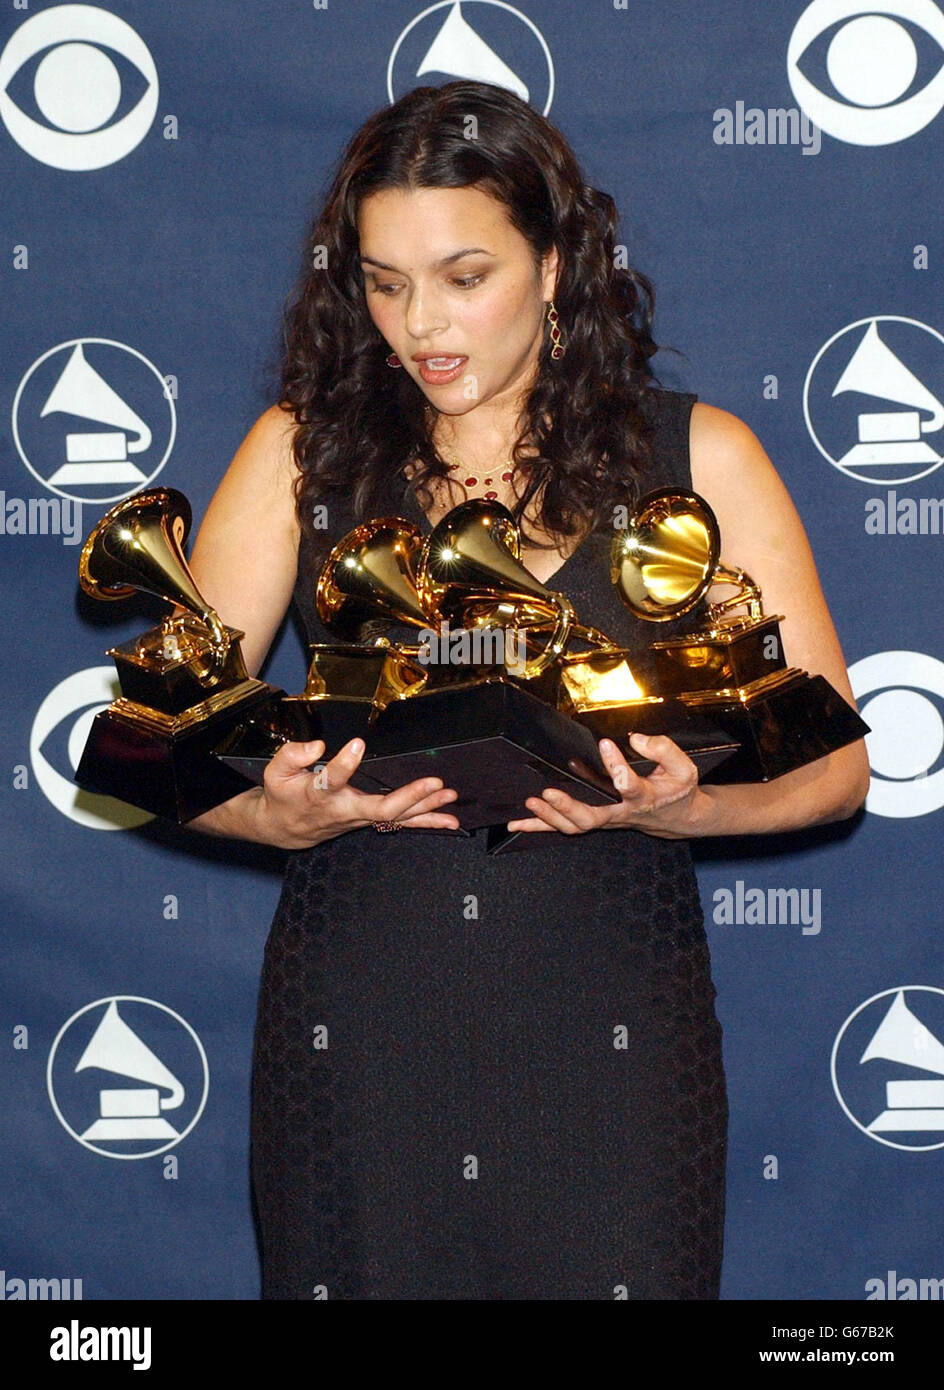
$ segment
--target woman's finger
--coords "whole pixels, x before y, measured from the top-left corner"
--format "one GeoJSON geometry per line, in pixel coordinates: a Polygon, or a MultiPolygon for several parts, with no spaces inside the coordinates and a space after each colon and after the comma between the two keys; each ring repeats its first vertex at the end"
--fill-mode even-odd
{"type": "Polygon", "coordinates": [[[264,784],[269,791],[280,789],[302,773],[311,776],[311,767],[324,753],[325,745],[320,739],[307,742],[288,741],[281,745],[269,761],[264,770],[264,784]]]}
{"type": "Polygon", "coordinates": [[[459,819],[449,811],[449,803],[457,799],[457,793],[452,789],[440,789],[428,795],[424,795],[407,808],[392,815],[388,815],[385,809],[382,814],[372,817],[372,819],[394,819],[402,823],[413,822],[417,817],[435,813],[438,817],[437,823],[452,828],[459,828],[459,819]]]}
{"type": "Polygon", "coordinates": [[[523,831],[531,833],[536,832],[549,832],[555,828],[545,822],[537,818],[525,818],[506,823],[506,828],[510,831],[523,831]]]}
{"type": "Polygon", "coordinates": [[[613,802],[604,807],[593,807],[580,801],[569,794],[557,788],[545,788],[541,799],[549,803],[552,809],[567,819],[577,829],[584,832],[597,828],[608,819],[613,802]]]}
{"type": "Polygon", "coordinates": [[[415,829],[425,828],[436,829],[459,829],[459,823],[456,817],[442,814],[427,812],[416,816],[399,817],[399,822],[404,828],[415,829]]]}
{"type": "Polygon", "coordinates": [[[616,790],[621,791],[631,788],[634,783],[641,783],[642,779],[635,772],[627,761],[619,747],[613,740],[605,738],[598,741],[602,760],[614,784],[616,790]]]}
{"type": "Polygon", "coordinates": [[[580,833],[580,828],[567,816],[556,808],[543,797],[529,797],[525,804],[532,813],[546,823],[551,828],[570,835],[580,833]]]}
{"type": "MultiPolygon", "coordinates": [[[[620,794],[624,802],[634,807],[643,807],[649,804],[651,797],[651,791],[647,784],[647,779],[636,773],[613,741],[606,739],[600,741],[601,755],[605,765],[612,778],[614,787],[620,794]]],[[[641,746],[637,751],[644,752],[641,746]]],[[[638,737],[632,734],[631,738],[638,737]]]]}
{"type": "Polygon", "coordinates": [[[416,781],[377,797],[367,796],[361,804],[366,806],[370,820],[401,820],[406,816],[429,810],[437,810],[448,801],[457,799],[453,788],[444,788],[440,778],[428,778],[416,781]]]}
{"type": "Polygon", "coordinates": [[[635,749],[655,762],[657,766],[649,778],[669,778],[686,788],[696,785],[698,778],[697,766],[668,736],[650,736],[634,733],[631,737],[632,744],[635,749]]]}
{"type": "Polygon", "coordinates": [[[441,788],[428,794],[421,794],[418,800],[397,818],[402,819],[431,811],[445,810],[448,803],[458,799],[458,793],[453,788],[441,788]]]}
{"type": "Polygon", "coordinates": [[[352,739],[347,742],[330,760],[320,765],[317,770],[316,789],[337,791],[347,785],[351,776],[355,773],[360,765],[365,749],[364,741],[360,739],[352,739]]]}

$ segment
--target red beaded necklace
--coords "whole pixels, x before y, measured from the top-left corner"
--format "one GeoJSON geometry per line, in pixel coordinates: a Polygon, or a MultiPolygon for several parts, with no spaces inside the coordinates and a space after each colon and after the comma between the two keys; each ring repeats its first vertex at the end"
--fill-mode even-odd
{"type": "MultiPolygon", "coordinates": [[[[499,494],[492,487],[494,479],[494,469],[481,479],[482,486],[489,490],[484,493],[485,500],[497,500],[499,494]]],[[[511,482],[514,476],[514,463],[509,459],[500,475],[500,482],[511,482]]],[[[468,472],[463,480],[466,488],[477,487],[480,481],[478,477],[468,472]]],[[[453,456],[453,461],[445,464],[450,474],[464,467],[461,461],[453,456]]],[[[435,416],[433,411],[427,402],[425,410],[427,428],[431,427],[435,416]]]]}
{"type": "MultiPolygon", "coordinates": [[[[507,460],[507,465],[500,475],[500,481],[509,482],[513,479],[513,472],[511,460],[507,460]]],[[[474,475],[468,474],[464,480],[464,486],[469,487],[479,486],[479,479],[474,475]]],[[[456,460],[446,465],[448,471],[453,472],[462,467],[461,461],[456,460]]],[[[498,492],[492,489],[484,492],[484,499],[489,500],[497,500],[498,492]]],[[[481,482],[484,487],[489,488],[493,482],[493,477],[491,474],[482,478],[481,482]]]]}

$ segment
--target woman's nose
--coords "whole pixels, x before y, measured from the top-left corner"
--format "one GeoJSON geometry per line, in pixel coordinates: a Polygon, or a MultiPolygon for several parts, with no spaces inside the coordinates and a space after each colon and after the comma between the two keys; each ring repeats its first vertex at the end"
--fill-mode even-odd
{"type": "Polygon", "coordinates": [[[447,320],[441,300],[436,291],[430,287],[415,285],[410,292],[407,304],[405,324],[408,333],[417,340],[423,339],[446,326],[447,320]]]}

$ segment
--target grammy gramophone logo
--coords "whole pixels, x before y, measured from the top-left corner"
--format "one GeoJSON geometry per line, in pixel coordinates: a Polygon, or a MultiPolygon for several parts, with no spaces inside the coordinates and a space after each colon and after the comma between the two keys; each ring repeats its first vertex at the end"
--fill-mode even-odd
{"type": "Polygon", "coordinates": [[[153,363],[133,348],[108,339],[84,338],[61,343],[40,356],[26,372],[15,394],[12,419],[13,436],[21,459],[32,474],[50,491],[82,502],[103,503],[119,500],[146,485],[163,467],[173,447],[176,430],[175,394],[153,363]]]}
{"type": "Polygon", "coordinates": [[[459,79],[482,81],[511,91],[547,115],[554,96],[554,66],[547,42],[531,18],[505,0],[440,0],[421,11],[405,26],[394,44],[388,64],[387,81],[388,96],[391,104],[418,84],[459,79]]]}
{"type": "Polygon", "coordinates": [[[822,455],[846,476],[870,483],[894,485],[916,481],[935,471],[944,460],[944,335],[916,320],[883,314],[849,324],[831,337],[815,356],[804,384],[804,414],[812,439],[822,455]]]}
{"type": "Polygon", "coordinates": [[[61,1028],[52,1046],[47,1066],[47,1086],[52,1107],[63,1126],[81,1145],[107,1157],[126,1159],[148,1158],[175,1146],[194,1128],[206,1104],[209,1076],[205,1051],[195,1031],[180,1015],[161,1003],[137,996],[114,996],[95,1001],[76,1012],[61,1028]]]}
{"type": "Polygon", "coordinates": [[[832,1082],[838,1101],[851,1122],[875,1141],[897,1149],[926,1150],[944,1147],[944,1000],[944,990],[926,986],[904,986],[877,993],[856,1008],[841,1027],[830,1058],[832,1082]]]}

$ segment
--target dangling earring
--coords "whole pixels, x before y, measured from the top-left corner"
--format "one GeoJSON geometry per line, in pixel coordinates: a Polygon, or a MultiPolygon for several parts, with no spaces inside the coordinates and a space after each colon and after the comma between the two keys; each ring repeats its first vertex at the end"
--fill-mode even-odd
{"type": "Polygon", "coordinates": [[[556,360],[563,357],[566,349],[559,325],[559,317],[553,299],[548,303],[547,320],[550,326],[550,336],[552,344],[551,351],[551,357],[556,360]]]}
{"type": "Polygon", "coordinates": [[[398,369],[402,367],[402,363],[395,353],[391,352],[385,359],[387,365],[391,368],[398,369]]]}

